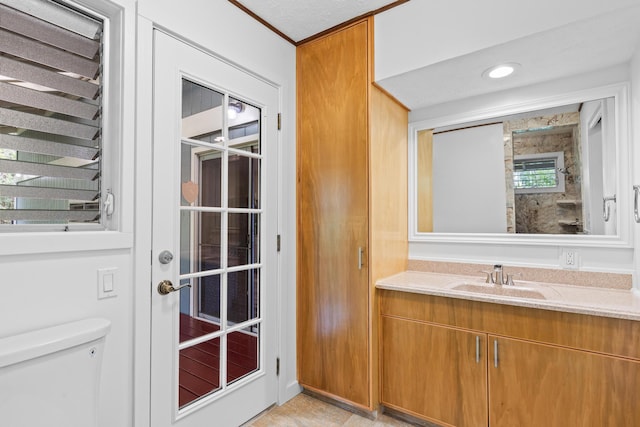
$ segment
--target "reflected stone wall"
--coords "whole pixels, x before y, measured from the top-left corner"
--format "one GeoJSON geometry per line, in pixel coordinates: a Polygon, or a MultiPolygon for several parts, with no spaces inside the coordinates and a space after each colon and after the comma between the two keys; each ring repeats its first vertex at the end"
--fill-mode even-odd
{"type": "Polygon", "coordinates": [[[504,135],[505,169],[507,196],[507,231],[511,233],[544,234],[574,234],[582,232],[582,222],[580,148],[579,113],[577,112],[508,121],[503,123],[504,135]],[[563,151],[565,165],[569,173],[559,175],[565,179],[565,192],[516,194],[513,187],[513,155],[546,153],[563,151]],[[540,129],[542,130],[514,134],[514,132],[528,129],[540,129]]]}

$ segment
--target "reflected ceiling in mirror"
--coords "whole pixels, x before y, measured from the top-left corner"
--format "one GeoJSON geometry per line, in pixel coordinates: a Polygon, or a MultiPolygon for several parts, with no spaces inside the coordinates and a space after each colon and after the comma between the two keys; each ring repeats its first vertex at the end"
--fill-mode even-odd
{"type": "Polygon", "coordinates": [[[476,121],[446,126],[417,129],[415,133],[415,181],[416,233],[482,233],[499,234],[616,236],[619,232],[617,209],[618,157],[620,153],[617,147],[615,97],[607,97],[476,121]]]}

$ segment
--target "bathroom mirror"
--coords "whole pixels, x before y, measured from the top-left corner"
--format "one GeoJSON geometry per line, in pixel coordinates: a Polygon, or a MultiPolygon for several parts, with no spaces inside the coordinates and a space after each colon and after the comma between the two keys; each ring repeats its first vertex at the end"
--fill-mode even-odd
{"type": "Polygon", "coordinates": [[[624,241],[627,228],[625,212],[629,196],[620,183],[628,183],[627,90],[625,84],[547,99],[541,99],[488,112],[475,112],[426,120],[410,124],[410,198],[411,202],[410,233],[413,240],[452,240],[513,239],[543,242],[610,243],[624,241]]]}

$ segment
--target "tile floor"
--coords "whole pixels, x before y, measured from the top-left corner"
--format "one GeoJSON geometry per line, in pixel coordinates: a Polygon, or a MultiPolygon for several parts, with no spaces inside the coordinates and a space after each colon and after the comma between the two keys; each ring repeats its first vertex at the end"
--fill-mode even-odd
{"type": "Polygon", "coordinates": [[[381,415],[374,421],[352,413],[335,406],[319,400],[305,394],[300,394],[280,407],[275,407],[246,423],[243,427],[369,427],[411,427],[413,426],[385,415],[381,415]]]}

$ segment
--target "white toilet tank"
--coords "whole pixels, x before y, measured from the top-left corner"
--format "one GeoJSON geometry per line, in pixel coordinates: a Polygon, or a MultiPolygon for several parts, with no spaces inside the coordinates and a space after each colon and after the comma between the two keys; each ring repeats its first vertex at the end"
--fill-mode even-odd
{"type": "Polygon", "coordinates": [[[97,413],[100,372],[105,337],[110,328],[110,321],[105,319],[86,319],[57,326],[12,336],[0,338],[0,425],[9,427],[97,427],[97,413]]]}

